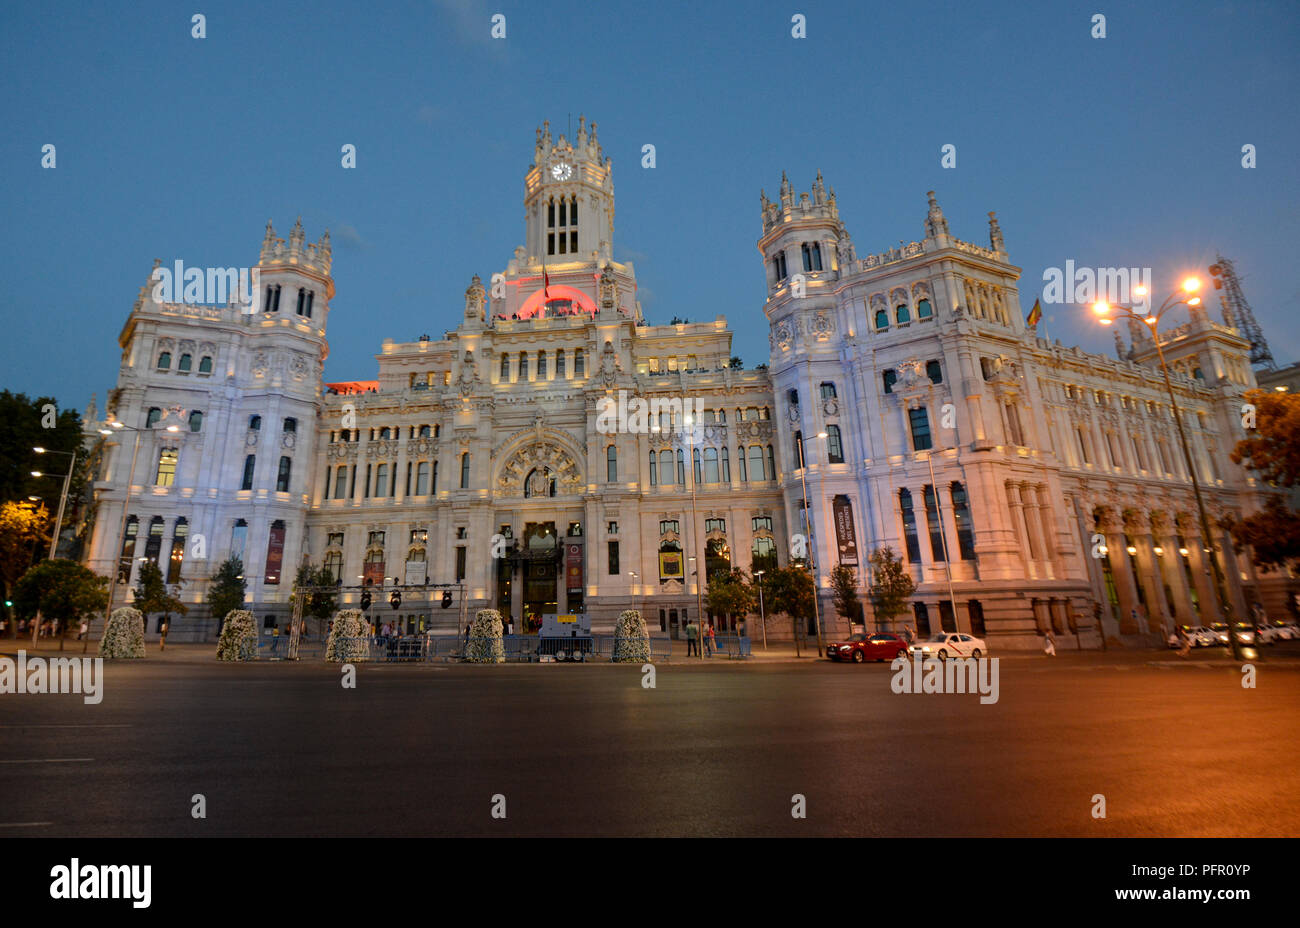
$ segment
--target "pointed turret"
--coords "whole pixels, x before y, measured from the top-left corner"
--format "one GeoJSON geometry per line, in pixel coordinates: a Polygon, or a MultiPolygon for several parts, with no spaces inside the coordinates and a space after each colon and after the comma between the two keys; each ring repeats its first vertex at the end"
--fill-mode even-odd
{"type": "Polygon", "coordinates": [[[989,220],[990,248],[999,255],[1006,255],[1006,251],[1002,233],[994,211],[988,212],[989,220]]]}
{"type": "Polygon", "coordinates": [[[929,208],[925,222],[925,238],[936,239],[949,236],[948,223],[937,201],[935,191],[931,190],[927,192],[929,208]]]}

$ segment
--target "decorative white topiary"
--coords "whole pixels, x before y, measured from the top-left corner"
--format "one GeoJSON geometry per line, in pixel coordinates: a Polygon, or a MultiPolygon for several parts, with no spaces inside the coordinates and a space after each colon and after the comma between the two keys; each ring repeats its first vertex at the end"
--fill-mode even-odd
{"type": "Polygon", "coordinates": [[[145,657],[144,635],[145,623],[143,614],[137,609],[125,606],[114,610],[111,614],[100,643],[99,655],[104,658],[127,659],[137,659],[145,657]]]}
{"type": "Polygon", "coordinates": [[[257,658],[258,641],[253,612],[245,610],[232,610],[226,615],[219,639],[216,658],[221,661],[251,661],[257,658]]]}
{"type": "Polygon", "coordinates": [[[636,610],[625,610],[619,615],[615,630],[615,639],[612,661],[617,662],[634,662],[643,663],[650,660],[649,633],[640,612],[636,610]]]}
{"type": "Polygon", "coordinates": [[[370,642],[367,626],[361,611],[356,609],[346,609],[336,613],[326,646],[325,660],[344,663],[362,662],[370,660],[370,642]]]}
{"type": "Polygon", "coordinates": [[[493,663],[501,663],[505,661],[504,647],[502,640],[502,624],[500,612],[492,609],[483,609],[477,611],[470,630],[470,638],[466,648],[465,657],[466,662],[493,663]]]}

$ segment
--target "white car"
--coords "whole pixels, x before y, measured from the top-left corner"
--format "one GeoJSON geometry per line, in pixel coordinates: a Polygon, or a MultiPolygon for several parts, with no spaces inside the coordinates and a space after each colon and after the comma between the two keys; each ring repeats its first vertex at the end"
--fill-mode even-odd
{"type": "Polygon", "coordinates": [[[914,657],[919,656],[923,659],[936,658],[944,661],[949,657],[969,657],[978,658],[987,653],[987,645],[983,639],[960,633],[941,633],[934,634],[928,639],[912,644],[910,650],[914,657]]]}
{"type": "MultiPolygon", "coordinates": [[[[1213,630],[1202,626],[1182,626],[1182,630],[1190,642],[1192,647],[1205,647],[1212,646],[1218,643],[1217,635],[1213,630]]],[[[1175,634],[1168,637],[1168,644],[1170,648],[1181,648],[1182,640],[1175,634]]],[[[1226,643],[1226,633],[1223,641],[1226,643]]]]}

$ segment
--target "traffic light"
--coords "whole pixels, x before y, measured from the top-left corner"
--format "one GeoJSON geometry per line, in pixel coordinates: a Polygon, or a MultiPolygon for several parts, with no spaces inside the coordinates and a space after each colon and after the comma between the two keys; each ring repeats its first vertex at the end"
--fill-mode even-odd
{"type": "Polygon", "coordinates": [[[445,609],[450,607],[452,603],[452,594],[450,590],[445,590],[442,595],[441,606],[445,609]]]}
{"type": "Polygon", "coordinates": [[[394,610],[399,609],[401,605],[402,599],[400,592],[395,590],[390,597],[390,604],[394,610]]]}
{"type": "Polygon", "coordinates": [[[363,612],[370,608],[372,599],[371,593],[367,590],[361,592],[360,601],[360,607],[363,612]]]}

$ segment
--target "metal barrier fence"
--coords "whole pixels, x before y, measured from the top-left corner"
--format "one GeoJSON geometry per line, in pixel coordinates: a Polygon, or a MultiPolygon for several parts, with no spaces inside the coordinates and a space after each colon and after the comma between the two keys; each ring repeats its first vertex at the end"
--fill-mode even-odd
{"type": "MultiPolygon", "coordinates": [[[[351,661],[392,662],[458,662],[464,660],[468,640],[465,636],[424,634],[407,636],[368,636],[348,639],[336,638],[336,649],[351,656],[351,661]]],[[[611,661],[616,640],[614,635],[600,634],[581,638],[508,635],[500,638],[506,663],[538,662],[544,658],[559,661],[611,661]]],[[[258,658],[264,660],[288,660],[289,640],[287,635],[259,638],[258,658]]],[[[749,637],[717,636],[716,652],[731,657],[748,657],[749,637]]],[[[671,659],[674,642],[670,637],[652,636],[648,639],[650,661],[666,661],[671,659]]],[[[299,640],[298,654],[299,660],[319,660],[325,657],[326,640],[305,638],[299,640]]]]}

